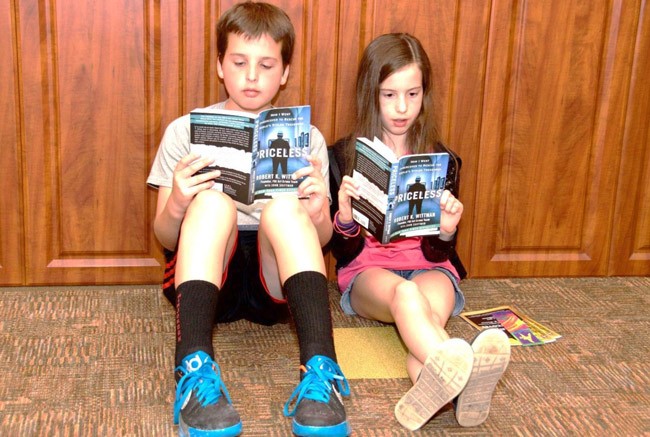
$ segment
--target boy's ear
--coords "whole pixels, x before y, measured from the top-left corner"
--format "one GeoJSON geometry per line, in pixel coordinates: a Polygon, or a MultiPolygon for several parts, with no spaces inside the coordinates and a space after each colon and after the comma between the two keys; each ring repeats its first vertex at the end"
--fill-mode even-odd
{"type": "Polygon", "coordinates": [[[288,79],[290,67],[290,65],[286,65],[286,66],[283,73],[281,81],[281,85],[285,85],[288,79]]]}
{"type": "Polygon", "coordinates": [[[224,78],[222,66],[221,62],[218,58],[217,63],[217,73],[219,78],[222,79],[224,78]]]}

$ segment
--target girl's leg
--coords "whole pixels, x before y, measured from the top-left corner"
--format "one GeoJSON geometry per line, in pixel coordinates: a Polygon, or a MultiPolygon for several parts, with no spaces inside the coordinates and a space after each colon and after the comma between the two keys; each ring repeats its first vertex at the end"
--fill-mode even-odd
{"type": "Polygon", "coordinates": [[[351,295],[351,304],[359,316],[388,323],[395,323],[400,334],[412,357],[407,360],[407,368],[412,380],[414,381],[427,357],[432,353],[436,346],[449,338],[444,328],[453,309],[454,289],[448,278],[442,273],[433,271],[420,274],[412,281],[408,281],[385,269],[371,268],[358,275],[354,283],[351,295]]]}
{"type": "Polygon", "coordinates": [[[416,430],[422,426],[443,406],[457,396],[467,382],[472,368],[472,349],[463,339],[450,339],[444,328],[454,307],[454,289],[449,279],[441,272],[431,271],[417,275],[414,280],[408,281],[384,269],[373,268],[365,271],[356,278],[351,295],[351,303],[356,312],[362,316],[396,324],[402,338],[409,350],[407,358],[407,369],[414,385],[400,400],[395,408],[396,419],[407,429],[416,430]]]}

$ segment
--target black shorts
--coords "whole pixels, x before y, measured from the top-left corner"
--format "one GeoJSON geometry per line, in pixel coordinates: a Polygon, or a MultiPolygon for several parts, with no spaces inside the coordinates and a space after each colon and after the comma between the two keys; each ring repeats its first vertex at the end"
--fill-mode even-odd
{"type": "MultiPolygon", "coordinates": [[[[284,323],[288,321],[289,315],[286,303],[278,303],[271,298],[262,284],[257,243],[257,231],[239,231],[236,249],[229,264],[226,280],[219,292],[215,323],[225,323],[245,319],[252,322],[269,326],[278,323],[284,323]]],[[[176,293],[174,281],[176,258],[176,252],[165,250],[166,264],[163,285],[163,292],[166,298],[175,306],[176,300],[176,293]]]]}

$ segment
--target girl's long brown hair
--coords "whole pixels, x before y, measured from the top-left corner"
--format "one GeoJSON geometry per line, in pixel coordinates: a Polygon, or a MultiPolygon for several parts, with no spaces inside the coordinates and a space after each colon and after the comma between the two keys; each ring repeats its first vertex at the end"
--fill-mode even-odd
{"type": "Polygon", "coordinates": [[[382,128],[379,95],[380,84],[399,69],[414,63],[419,67],[422,73],[423,99],[421,112],[407,133],[407,143],[410,148],[410,153],[451,152],[442,144],[433,116],[433,106],[431,68],[429,58],[418,39],[408,33],[392,33],[382,35],[373,40],[365,49],[358,70],[356,88],[356,127],[345,148],[345,174],[351,174],[354,156],[356,137],[365,137],[371,140],[375,137],[382,138],[382,128]]]}

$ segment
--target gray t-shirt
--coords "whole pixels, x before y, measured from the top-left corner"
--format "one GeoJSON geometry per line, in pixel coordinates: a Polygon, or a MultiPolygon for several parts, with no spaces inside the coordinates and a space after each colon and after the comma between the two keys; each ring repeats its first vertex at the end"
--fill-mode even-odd
{"type": "MultiPolygon", "coordinates": [[[[146,183],[154,188],[163,187],[171,188],[173,184],[173,172],[180,159],[190,153],[190,115],[186,114],[174,120],[167,128],[162,139],[146,183]]],[[[312,125],[310,132],[310,143],[311,155],[318,157],[322,164],[321,172],[323,176],[329,198],[331,203],[331,196],[329,192],[329,165],[327,147],[324,137],[318,129],[312,125]]],[[[257,230],[262,207],[269,200],[259,200],[251,205],[246,205],[236,202],[238,213],[237,223],[240,230],[257,230]]],[[[207,107],[213,109],[225,109],[225,101],[207,107]]]]}

